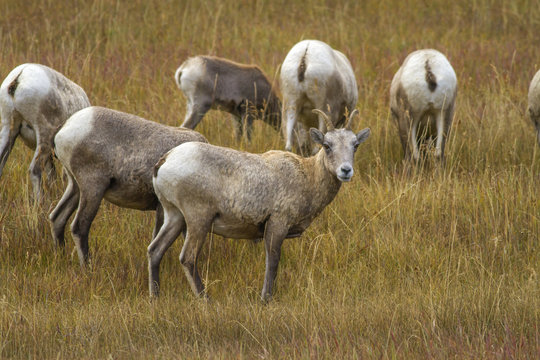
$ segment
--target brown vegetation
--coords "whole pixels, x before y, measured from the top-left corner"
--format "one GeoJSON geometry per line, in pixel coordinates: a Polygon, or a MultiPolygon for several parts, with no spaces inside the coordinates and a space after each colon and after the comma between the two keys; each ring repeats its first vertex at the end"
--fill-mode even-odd
{"type": "MultiPolygon", "coordinates": [[[[151,240],[153,215],[104,204],[94,221],[91,235],[92,263],[87,273],[80,270],[75,253],[55,251],[47,220],[50,203],[38,209],[30,202],[27,168],[33,153],[17,142],[0,181],[0,358],[342,358],[538,358],[540,350],[540,155],[532,125],[526,114],[528,84],[539,67],[540,9],[535,1],[454,1],[410,2],[383,0],[355,2],[333,1],[142,1],[119,2],[100,0],[90,2],[5,0],[0,2],[0,77],[22,62],[37,62],[53,67],[83,87],[92,103],[178,126],[185,114],[185,101],[179,97],[173,76],[178,64],[189,56],[204,53],[259,65],[267,75],[275,74],[290,47],[303,38],[317,38],[344,52],[352,63],[359,86],[360,123],[355,128],[371,127],[372,135],[355,159],[356,175],[299,240],[285,240],[275,291],[275,301],[264,307],[258,297],[263,280],[264,252],[262,243],[211,237],[205,246],[199,270],[214,300],[208,304],[192,296],[178,260],[182,241],[177,241],[162,260],[162,295],[155,303],[148,298],[146,249],[151,240]],[[443,172],[427,163],[408,176],[402,176],[402,151],[388,105],[388,90],[393,75],[408,52],[421,48],[437,48],[446,54],[457,74],[460,86],[452,131],[446,149],[446,165],[443,172]]],[[[237,142],[232,121],[205,121],[197,128],[211,143],[258,152],[285,147],[281,136],[261,121],[255,121],[252,142],[237,142]]],[[[61,181],[48,190],[54,204],[61,198],[61,181]]],[[[207,116],[219,119],[225,114],[211,111],[207,116]]]]}

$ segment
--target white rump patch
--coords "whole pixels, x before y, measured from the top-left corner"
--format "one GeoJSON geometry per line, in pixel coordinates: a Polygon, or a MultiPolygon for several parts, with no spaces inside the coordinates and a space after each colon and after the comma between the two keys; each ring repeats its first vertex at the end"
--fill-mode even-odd
{"type": "Polygon", "coordinates": [[[94,107],[88,107],[77,112],[70,117],[56,135],[54,140],[55,146],[55,153],[64,166],[68,166],[71,155],[75,147],[91,135],[93,128],[94,120],[93,122],[94,107]]]}

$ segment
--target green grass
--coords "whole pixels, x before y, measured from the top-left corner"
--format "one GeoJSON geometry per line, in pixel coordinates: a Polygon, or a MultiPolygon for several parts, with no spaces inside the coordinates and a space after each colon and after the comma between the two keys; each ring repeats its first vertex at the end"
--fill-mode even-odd
{"type": "MultiPolygon", "coordinates": [[[[46,215],[61,196],[63,185],[60,180],[47,190],[48,198],[40,208],[30,202],[31,187],[27,171],[33,152],[17,142],[0,181],[0,358],[434,358],[535,358],[540,356],[540,149],[535,144],[534,129],[525,112],[528,84],[540,66],[540,9],[536,1],[359,1],[116,1],[5,1],[0,2],[0,78],[21,62],[36,62],[51,66],[83,86],[93,104],[121,110],[170,125],[180,125],[185,112],[185,102],[173,80],[174,71],[188,55],[212,54],[259,65],[272,79],[289,49],[300,39],[317,38],[344,52],[351,60],[359,86],[359,128],[369,126],[373,134],[356,155],[354,178],[299,239],[285,241],[273,302],[265,306],[258,300],[265,270],[263,244],[213,237],[205,245],[199,266],[213,300],[209,304],[193,297],[178,260],[182,238],[167,252],[162,263],[162,295],[157,302],[148,298],[146,248],[152,238],[153,214],[121,209],[104,202],[91,230],[92,267],[86,272],[81,270],[68,233],[65,253],[54,248],[46,215]],[[388,95],[391,78],[408,52],[434,46],[446,54],[458,74],[457,108],[443,172],[430,165],[408,176],[403,176],[401,145],[389,114],[388,95]]],[[[198,128],[212,143],[257,152],[284,148],[282,137],[260,121],[256,121],[252,143],[237,142],[229,115],[210,111],[198,128]]]]}

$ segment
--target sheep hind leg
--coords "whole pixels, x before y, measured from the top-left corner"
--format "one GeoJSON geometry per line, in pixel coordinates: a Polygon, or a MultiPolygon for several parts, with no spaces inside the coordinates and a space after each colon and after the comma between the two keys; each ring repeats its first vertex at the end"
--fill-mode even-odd
{"type": "Polygon", "coordinates": [[[12,108],[0,107],[1,126],[0,131],[0,176],[1,176],[3,169],[12,150],[16,139],[20,134],[21,123],[21,119],[14,112],[12,108]]]}
{"type": "Polygon", "coordinates": [[[185,241],[179,258],[188,281],[192,289],[196,296],[201,296],[208,298],[197,268],[197,262],[199,253],[206,239],[207,234],[210,230],[212,222],[212,219],[208,219],[204,220],[200,218],[196,220],[186,220],[187,226],[187,232],[185,241]]]}
{"type": "Polygon", "coordinates": [[[57,246],[64,248],[65,244],[64,235],[65,226],[69,218],[73,213],[77,207],[79,199],[79,191],[76,183],[71,175],[64,168],[64,172],[67,177],[68,184],[64,193],[61,199],[49,216],[52,235],[57,246]]]}
{"type": "Polygon", "coordinates": [[[211,109],[211,103],[209,102],[197,103],[189,102],[188,107],[184,121],[181,126],[187,128],[191,129],[195,129],[195,128],[202,119],[207,112],[211,109]]]}
{"type": "Polygon", "coordinates": [[[88,176],[89,172],[83,172],[85,183],[79,183],[79,200],[77,212],[71,225],[71,233],[76,246],[80,264],[83,269],[88,264],[89,256],[88,237],[91,225],[98,211],[102,199],[109,184],[109,179],[106,180],[93,178],[88,176]]]}
{"type": "Polygon", "coordinates": [[[163,256],[168,249],[174,242],[181,232],[185,230],[185,221],[181,212],[173,206],[168,206],[164,213],[164,222],[153,240],[148,247],[149,285],[149,292],[151,297],[155,297],[159,296],[160,283],[159,274],[160,264],[163,256]]]}
{"type": "Polygon", "coordinates": [[[442,113],[438,111],[435,115],[436,133],[435,154],[434,154],[436,159],[443,163],[444,159],[444,151],[445,133],[444,118],[442,113]]]}
{"type": "Polygon", "coordinates": [[[290,105],[285,105],[284,103],[283,107],[284,119],[286,120],[286,124],[284,129],[285,131],[285,136],[286,144],[285,148],[287,151],[291,151],[293,146],[294,136],[294,131],[297,120],[299,114],[296,106],[290,105]]]}
{"type": "Polygon", "coordinates": [[[420,158],[420,153],[418,143],[418,129],[419,121],[418,117],[413,117],[410,133],[410,137],[409,141],[412,148],[411,154],[413,159],[415,163],[418,163],[420,158]]]}

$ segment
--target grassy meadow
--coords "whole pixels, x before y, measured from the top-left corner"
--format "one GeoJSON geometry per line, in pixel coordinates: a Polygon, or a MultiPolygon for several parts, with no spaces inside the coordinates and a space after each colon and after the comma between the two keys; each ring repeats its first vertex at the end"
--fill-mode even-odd
{"type": "MultiPolygon", "coordinates": [[[[47,198],[42,206],[33,205],[27,170],[33,153],[18,140],[0,179],[0,358],[74,359],[229,358],[341,358],[354,359],[377,358],[493,359],[540,358],[540,149],[535,143],[534,129],[526,113],[528,84],[540,66],[540,8],[537,1],[458,0],[410,1],[380,0],[354,1],[271,1],[45,0],[41,1],[1,0],[0,5],[0,78],[20,63],[35,62],[53,67],[83,87],[93,104],[127,112],[177,127],[185,115],[185,101],[173,80],[174,71],[189,55],[210,54],[259,65],[272,79],[277,77],[279,66],[290,48],[301,39],[317,38],[344,52],[353,65],[359,88],[357,129],[370,126],[373,135],[360,147],[355,159],[355,176],[300,238],[285,241],[273,301],[265,306],[258,300],[263,281],[265,259],[263,243],[209,237],[198,265],[213,301],[206,303],[193,296],[178,259],[183,240],[179,238],[165,255],[161,266],[162,296],[155,302],[148,298],[146,249],[151,239],[154,214],[119,208],[103,202],[90,233],[91,268],[82,272],[67,228],[65,253],[54,248],[46,216],[61,197],[64,185],[61,178],[46,190],[47,198]],[[431,46],[446,54],[458,76],[457,106],[444,170],[430,163],[404,176],[401,145],[390,115],[388,93],[392,77],[408,52],[431,46]]],[[[229,114],[211,110],[197,128],[211,143],[256,152],[285,148],[282,136],[261,121],[256,121],[252,143],[237,141],[229,114]]]]}

